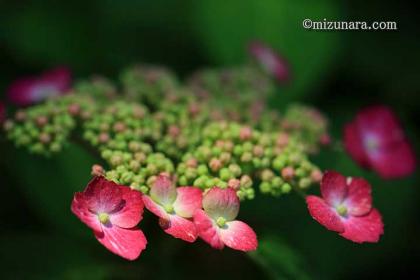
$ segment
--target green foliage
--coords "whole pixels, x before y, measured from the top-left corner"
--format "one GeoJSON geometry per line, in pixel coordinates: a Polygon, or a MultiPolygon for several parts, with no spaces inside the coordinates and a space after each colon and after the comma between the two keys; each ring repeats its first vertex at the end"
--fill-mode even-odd
{"type": "Polygon", "coordinates": [[[248,255],[266,271],[272,279],[281,280],[291,279],[296,280],[307,280],[311,279],[308,273],[303,260],[299,253],[297,252],[279,237],[273,236],[263,236],[259,238],[259,247],[257,251],[248,253],[248,255]]]}
{"type": "Polygon", "coordinates": [[[338,50],[338,33],[332,32],[317,32],[304,29],[301,22],[305,19],[320,20],[324,18],[333,19],[339,17],[339,6],[336,1],[325,0],[313,2],[309,0],[303,1],[271,0],[260,1],[250,0],[233,0],[229,1],[217,0],[206,0],[202,1],[196,1],[194,5],[195,9],[194,16],[197,23],[197,32],[202,40],[207,52],[215,61],[225,64],[235,64],[244,61],[246,57],[245,46],[252,40],[258,39],[273,45],[291,64],[292,68],[293,84],[282,91],[282,99],[295,100],[305,94],[310,94],[319,83],[333,63],[338,50]]]}

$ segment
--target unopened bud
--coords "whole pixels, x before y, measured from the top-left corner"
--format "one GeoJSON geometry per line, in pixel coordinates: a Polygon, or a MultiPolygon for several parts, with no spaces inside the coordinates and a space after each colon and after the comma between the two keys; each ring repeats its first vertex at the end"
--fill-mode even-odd
{"type": "Polygon", "coordinates": [[[289,180],[293,179],[293,178],[295,175],[295,171],[293,167],[286,167],[281,170],[281,174],[284,179],[289,181],[289,180]]]}
{"type": "Polygon", "coordinates": [[[94,176],[100,176],[104,175],[104,170],[102,166],[97,164],[94,164],[91,169],[91,175],[94,176]]]}

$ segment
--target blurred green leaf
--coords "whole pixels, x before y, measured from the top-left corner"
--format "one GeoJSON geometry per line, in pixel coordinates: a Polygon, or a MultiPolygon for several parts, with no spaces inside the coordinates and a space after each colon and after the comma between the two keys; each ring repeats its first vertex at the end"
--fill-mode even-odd
{"type": "Polygon", "coordinates": [[[37,157],[28,153],[26,150],[16,149],[8,149],[6,158],[13,159],[9,161],[8,166],[10,174],[15,174],[17,182],[33,211],[49,224],[67,232],[85,235],[92,233],[71,213],[70,207],[73,196],[75,192],[83,190],[90,179],[90,167],[95,163],[95,159],[79,147],[75,145],[70,145],[61,153],[51,158],[47,158],[37,157]]]}
{"type": "Polygon", "coordinates": [[[266,236],[259,239],[259,247],[257,251],[251,252],[248,254],[252,259],[266,270],[272,279],[289,279],[304,280],[311,279],[307,273],[302,258],[298,253],[279,237],[271,236],[266,236]]]}
{"type": "Polygon", "coordinates": [[[70,280],[83,279],[90,279],[95,280],[106,279],[108,269],[105,265],[94,262],[92,257],[87,250],[78,243],[71,239],[63,237],[37,233],[24,234],[20,233],[14,233],[12,234],[2,234],[0,237],[0,245],[2,249],[0,252],[0,261],[2,265],[1,275],[2,279],[66,279],[70,280]]]}
{"type": "Polygon", "coordinates": [[[204,0],[195,2],[195,10],[194,14],[198,36],[202,39],[203,45],[214,60],[221,64],[236,64],[244,61],[246,57],[246,45],[250,40],[259,39],[271,45],[290,61],[292,69],[293,83],[282,91],[281,96],[285,99],[296,99],[312,91],[315,86],[320,83],[332,64],[337,59],[339,34],[335,32],[319,32],[303,29],[302,24],[303,19],[321,20],[325,18],[339,18],[339,5],[336,1],[324,0],[314,2],[309,0],[301,1],[275,0],[258,1],[252,0],[204,0]]]}

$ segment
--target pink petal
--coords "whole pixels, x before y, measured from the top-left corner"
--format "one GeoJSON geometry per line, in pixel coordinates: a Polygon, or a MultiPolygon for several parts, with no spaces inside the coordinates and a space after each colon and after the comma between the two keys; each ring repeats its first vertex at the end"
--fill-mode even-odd
{"type": "Polygon", "coordinates": [[[225,245],[233,249],[244,251],[252,251],[257,249],[258,245],[257,237],[253,229],[243,222],[239,221],[232,221],[227,223],[225,227],[220,229],[219,233],[221,239],[225,245]]]}
{"type": "Polygon", "coordinates": [[[208,215],[202,210],[200,209],[195,212],[194,217],[194,223],[201,239],[202,239],[216,249],[222,249],[224,248],[224,244],[220,237],[219,236],[219,229],[218,227],[208,215]]]}
{"type": "Polygon", "coordinates": [[[173,236],[173,237],[181,239],[188,242],[194,242],[197,238],[198,235],[196,227],[193,222],[187,219],[181,217],[177,215],[168,215],[169,219],[160,218],[159,223],[162,228],[167,233],[173,236]]]}
{"type": "Polygon", "coordinates": [[[403,141],[390,145],[387,146],[389,147],[381,149],[374,155],[370,155],[370,159],[372,164],[372,168],[382,177],[387,179],[398,178],[407,176],[411,174],[415,171],[416,165],[416,161],[414,152],[410,144],[406,141],[403,141]]]}
{"type": "Polygon", "coordinates": [[[121,186],[111,181],[106,180],[103,176],[95,176],[89,183],[87,187],[84,192],[85,197],[86,196],[90,210],[98,213],[102,212],[109,213],[121,208],[123,203],[122,198],[122,188],[126,188],[128,187],[121,186]]]}
{"type": "Polygon", "coordinates": [[[176,198],[177,194],[176,188],[173,183],[168,176],[163,175],[159,175],[150,190],[150,197],[155,201],[162,205],[172,205],[176,198]]]}
{"type": "Polygon", "coordinates": [[[145,249],[147,242],[146,238],[141,230],[136,228],[128,229],[124,229],[112,224],[108,223],[106,226],[102,226],[103,230],[102,232],[95,232],[95,236],[99,242],[112,252],[126,259],[130,260],[134,260],[139,257],[140,253],[145,249]]]}
{"type": "Polygon", "coordinates": [[[131,228],[137,225],[142,219],[144,208],[144,204],[142,200],[142,196],[140,192],[126,187],[121,187],[123,204],[122,208],[115,212],[111,213],[110,217],[111,223],[123,228],[131,228]]]}
{"type": "Polygon", "coordinates": [[[101,225],[97,215],[93,213],[90,211],[86,200],[83,194],[84,193],[76,193],[74,196],[71,206],[71,211],[84,223],[89,227],[95,231],[101,231],[101,225]]]}
{"type": "Polygon", "coordinates": [[[224,217],[228,221],[234,220],[237,216],[239,211],[240,203],[239,199],[234,189],[230,188],[222,189],[218,187],[213,187],[204,195],[203,200],[203,207],[206,212],[211,218],[216,219],[220,217],[224,217]]]}
{"type": "Polygon", "coordinates": [[[157,216],[161,218],[168,219],[168,215],[164,208],[152,200],[149,196],[144,195],[143,194],[142,199],[146,208],[151,212],[157,216]]]}
{"type": "Polygon", "coordinates": [[[351,122],[346,125],[344,129],[344,141],[345,149],[354,160],[363,167],[369,167],[370,165],[366,153],[365,148],[363,145],[362,138],[356,122],[351,122]]]}
{"type": "Polygon", "coordinates": [[[283,82],[290,80],[290,68],[288,62],[283,58],[276,52],[271,48],[264,44],[260,42],[254,41],[249,46],[249,50],[250,54],[254,57],[267,72],[275,77],[278,81],[283,82]]]}
{"type": "Polygon", "coordinates": [[[58,67],[42,74],[41,79],[44,82],[53,85],[57,89],[59,93],[63,93],[69,89],[70,89],[71,85],[71,79],[72,81],[71,73],[70,69],[66,67],[58,67]]]}
{"type": "Polygon", "coordinates": [[[19,79],[12,83],[7,91],[7,96],[11,102],[17,105],[24,106],[39,102],[49,97],[63,94],[70,88],[71,82],[71,73],[66,67],[60,67],[45,73],[37,77],[26,77],[19,79]]]}
{"type": "Polygon", "coordinates": [[[355,216],[361,216],[367,214],[371,210],[372,206],[371,188],[368,182],[361,178],[352,178],[349,186],[348,195],[346,199],[345,203],[348,208],[348,214],[355,216]]]}
{"type": "Polygon", "coordinates": [[[202,208],[202,192],[199,188],[193,187],[177,187],[177,197],[173,205],[176,213],[178,215],[185,218],[189,218],[193,217],[195,211],[202,208]]]}
{"type": "Polygon", "coordinates": [[[311,216],[318,222],[329,230],[339,232],[344,232],[344,226],[339,215],[322,199],[316,196],[310,195],[306,197],[307,206],[311,216]]]}
{"type": "Polygon", "coordinates": [[[379,146],[383,147],[391,143],[398,142],[404,139],[404,133],[395,114],[393,112],[389,107],[381,105],[377,105],[375,106],[371,106],[364,109],[359,112],[356,117],[356,121],[363,138],[371,135],[375,137],[378,141],[379,146]]]}
{"type": "Polygon", "coordinates": [[[347,187],[346,178],[339,173],[334,171],[326,171],[324,174],[320,184],[321,186],[321,192],[322,196],[326,202],[330,205],[335,207],[343,201],[347,193],[347,187]]]}
{"type": "Polygon", "coordinates": [[[357,243],[370,242],[374,243],[378,242],[380,237],[383,233],[383,224],[380,212],[373,208],[369,214],[365,216],[357,217],[351,216],[345,220],[343,222],[345,230],[340,235],[345,238],[357,243]]]}

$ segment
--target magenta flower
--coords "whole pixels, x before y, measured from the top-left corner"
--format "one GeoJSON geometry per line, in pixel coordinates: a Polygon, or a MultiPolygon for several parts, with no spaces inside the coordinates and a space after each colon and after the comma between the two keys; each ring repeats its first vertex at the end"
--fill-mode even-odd
{"type": "Polygon", "coordinates": [[[261,42],[256,41],[249,43],[249,52],[263,68],[267,73],[273,76],[280,82],[287,82],[290,78],[290,68],[288,62],[283,58],[274,50],[268,46],[261,42]]]}
{"type": "Polygon", "coordinates": [[[141,221],[144,208],[140,192],[132,190],[129,187],[118,185],[99,176],[92,180],[84,191],[75,194],[71,207],[72,212],[84,223],[93,230],[96,238],[101,243],[110,251],[126,259],[135,260],[146,247],[147,241],[142,231],[135,226],[141,221]]]}
{"type": "Polygon", "coordinates": [[[406,176],[412,173],[415,168],[415,155],[409,143],[406,138],[397,118],[391,110],[391,109],[385,106],[372,106],[359,112],[354,120],[346,125],[344,131],[344,140],[345,148],[352,158],[362,166],[366,168],[375,170],[382,178],[394,178],[406,176]]]}
{"type": "Polygon", "coordinates": [[[20,106],[25,106],[40,102],[49,97],[62,95],[67,92],[71,85],[71,74],[69,69],[65,67],[59,67],[44,73],[38,76],[23,77],[13,82],[8,89],[7,92],[8,99],[13,103],[20,106]]]}
{"type": "Polygon", "coordinates": [[[383,232],[383,224],[381,216],[378,210],[372,207],[371,188],[368,182],[361,178],[346,178],[340,174],[334,171],[327,171],[324,175],[321,182],[321,192],[322,198],[312,195],[306,196],[306,202],[311,216],[322,225],[329,230],[337,232],[343,237],[357,243],[370,242],[377,243],[383,232]]]}
{"type": "Polygon", "coordinates": [[[164,175],[159,175],[150,191],[150,196],[143,195],[143,201],[147,209],[159,217],[159,223],[165,232],[175,237],[188,242],[194,242],[198,236],[196,228],[191,219],[197,209],[201,209],[202,203],[202,194],[201,190],[195,187],[180,187],[176,188],[168,177],[164,175]]]}
{"type": "Polygon", "coordinates": [[[197,228],[200,237],[214,248],[219,249],[223,249],[225,245],[233,249],[244,251],[249,251],[256,250],[258,243],[256,235],[252,228],[243,222],[241,221],[235,220],[239,212],[240,202],[235,190],[231,188],[223,189],[217,187],[213,187],[203,196],[203,206],[204,210],[201,209],[196,211],[194,215],[194,222],[197,228]]]}

